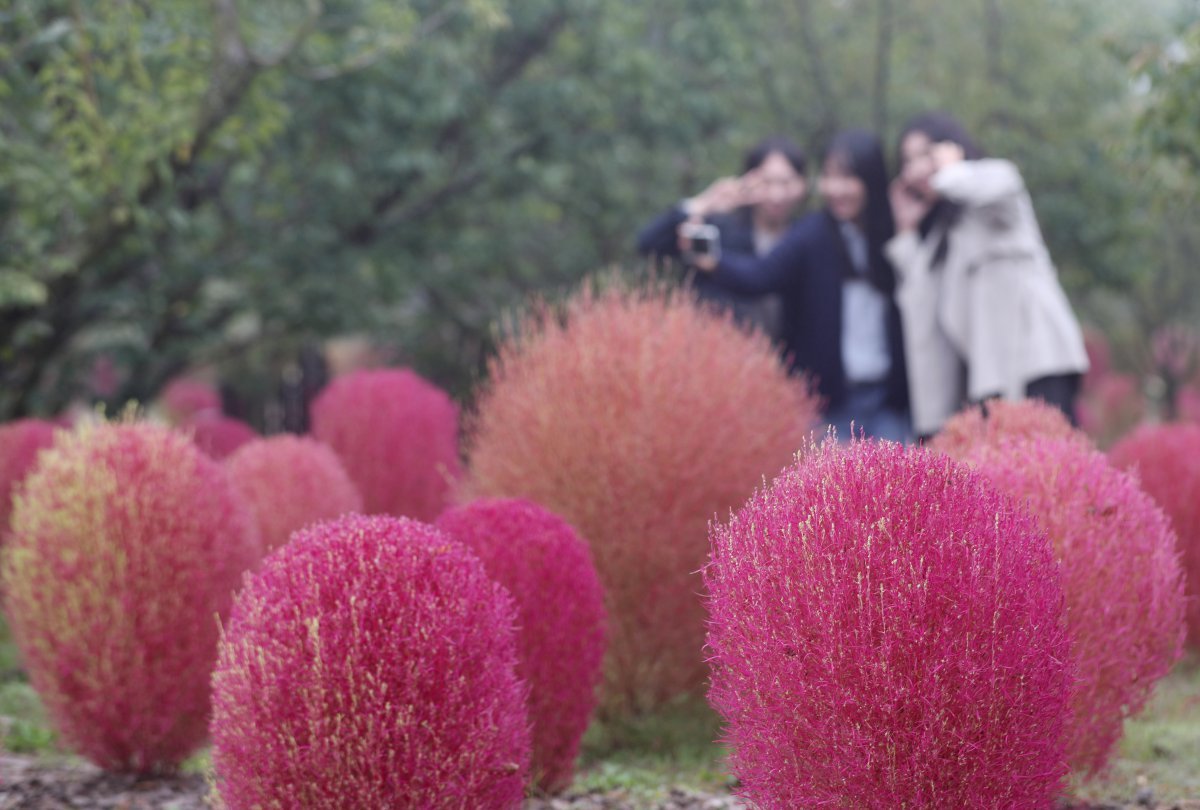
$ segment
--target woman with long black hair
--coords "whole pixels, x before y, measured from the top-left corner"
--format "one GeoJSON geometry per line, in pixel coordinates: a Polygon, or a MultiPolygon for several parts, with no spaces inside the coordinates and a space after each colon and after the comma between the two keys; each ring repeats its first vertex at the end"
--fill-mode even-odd
{"type": "Polygon", "coordinates": [[[983,403],[992,398],[1040,397],[1075,421],[1074,404],[1082,374],[1088,366],[1081,330],[1062,289],[1039,228],[1030,198],[1018,169],[1010,161],[986,158],[957,120],[944,112],[917,115],[902,131],[899,144],[901,170],[890,191],[897,232],[886,252],[900,275],[896,298],[903,316],[915,431],[922,436],[932,435],[965,403],[983,403]]]}
{"type": "Polygon", "coordinates": [[[701,268],[711,270],[719,283],[747,293],[780,292],[783,304],[783,341],[793,368],[812,377],[825,404],[825,417],[843,440],[857,434],[905,442],[910,434],[907,412],[907,389],[899,313],[894,302],[895,274],[882,249],[894,232],[882,146],[874,133],[853,128],[835,135],[824,153],[818,187],[826,208],[800,219],[766,257],[722,256],[716,261],[697,262],[701,268]]]}

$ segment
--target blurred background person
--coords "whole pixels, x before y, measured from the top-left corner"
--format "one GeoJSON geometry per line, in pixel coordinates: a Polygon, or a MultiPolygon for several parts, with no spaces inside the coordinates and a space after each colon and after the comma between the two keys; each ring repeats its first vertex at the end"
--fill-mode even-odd
{"type": "Polygon", "coordinates": [[[1088,366],[1081,329],[1059,282],[1018,167],[1007,160],[987,159],[955,118],[941,111],[915,116],[903,130],[899,140],[900,171],[892,186],[891,197],[897,234],[886,249],[899,274],[897,300],[903,319],[915,431],[922,437],[938,432],[945,420],[966,403],[980,403],[992,398],[1037,397],[1059,408],[1076,424],[1075,403],[1082,375],[1088,366]]]}
{"type": "Polygon", "coordinates": [[[736,291],[709,275],[695,272],[694,256],[681,251],[677,231],[682,223],[707,224],[715,228],[717,238],[703,247],[712,255],[764,256],[777,244],[794,220],[807,192],[806,155],[797,144],[786,138],[773,137],[762,140],[745,154],[742,176],[720,178],[698,195],[683,200],[642,228],[637,240],[638,252],[661,264],[664,260],[677,262],[685,271],[699,298],[732,312],[738,323],[757,326],[774,339],[780,338],[780,303],[776,296],[736,291]]]}
{"type": "Polygon", "coordinates": [[[782,338],[793,368],[810,375],[824,401],[824,415],[844,442],[854,434],[905,442],[910,435],[907,407],[908,396],[900,317],[894,301],[895,274],[882,249],[895,232],[888,197],[888,177],[880,139],[868,130],[852,129],[836,134],[824,153],[818,187],[825,208],[800,219],[764,258],[728,253],[694,260],[701,269],[711,270],[714,282],[746,294],[777,292],[783,297],[782,338]]]}

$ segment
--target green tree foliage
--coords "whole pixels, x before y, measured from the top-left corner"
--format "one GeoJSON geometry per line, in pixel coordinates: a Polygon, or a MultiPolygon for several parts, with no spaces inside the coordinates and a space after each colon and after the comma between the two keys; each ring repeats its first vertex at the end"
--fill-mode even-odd
{"type": "Polygon", "coordinates": [[[1180,0],[1156,0],[1138,13],[1119,0],[972,0],[664,0],[650,4],[600,0],[168,0],[154,4],[120,0],[13,0],[0,15],[0,384],[0,417],[57,410],[71,396],[146,397],[188,364],[214,363],[250,395],[265,395],[300,346],[325,336],[353,331],[377,337],[425,373],[463,393],[480,371],[498,315],[536,292],[552,295],[601,266],[633,263],[632,235],[645,218],[720,174],[736,171],[740,152],[766,133],[789,133],[816,154],[829,134],[847,124],[874,126],[891,140],[908,114],[936,105],[958,111],[992,152],[1014,157],[1024,167],[1053,249],[1072,288],[1128,285],[1137,271],[1139,193],[1130,192],[1128,164],[1136,113],[1127,59],[1168,36],[1180,0]],[[116,388],[88,391],[97,357],[109,357],[117,371],[116,388]]]}

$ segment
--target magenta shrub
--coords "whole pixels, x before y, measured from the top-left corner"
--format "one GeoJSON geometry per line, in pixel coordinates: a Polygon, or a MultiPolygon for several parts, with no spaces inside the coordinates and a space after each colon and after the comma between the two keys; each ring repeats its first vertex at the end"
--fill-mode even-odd
{"type": "Polygon", "coordinates": [[[1061,411],[1038,400],[1007,401],[995,400],[986,403],[986,411],[979,405],[968,406],[948,420],[941,431],[930,443],[931,448],[943,452],[957,460],[963,460],[979,447],[997,445],[1007,441],[1045,436],[1058,438],[1073,439],[1087,445],[1091,445],[1087,435],[1073,428],[1061,411]]]}
{"type": "Polygon", "coordinates": [[[535,309],[499,349],[468,426],[470,470],[467,496],[526,497],[566,519],[590,545],[605,591],[611,633],[605,668],[604,710],[613,713],[653,709],[685,693],[699,693],[708,674],[702,655],[705,615],[698,572],[707,557],[707,522],[741,503],[763,479],[786,466],[817,417],[817,404],[803,380],[789,376],[775,348],[760,333],[747,333],[679,292],[616,287],[598,292],[587,285],[559,311],[535,309]]]}
{"type": "Polygon", "coordinates": [[[458,409],[446,393],[408,369],[356,371],[335,380],[314,402],[312,410],[312,434],[333,448],[363,495],[366,512],[407,516],[431,522],[448,506],[448,492],[461,473],[458,443],[458,409]]]}
{"type": "Polygon", "coordinates": [[[535,784],[544,791],[553,792],[569,787],[580,742],[594,708],[606,641],[603,592],[587,546],[564,520],[531,502],[523,500],[483,500],[443,513],[436,525],[478,555],[489,575],[512,593],[518,607],[518,673],[530,686],[530,717],[533,735],[532,776],[535,784]]]}
{"type": "Polygon", "coordinates": [[[223,462],[231,480],[254,510],[265,553],[285,543],[293,531],[319,521],[335,518],[347,513],[362,511],[362,498],[334,452],[328,446],[309,438],[281,435],[244,444],[223,462]]]}
{"type": "Polygon", "coordinates": [[[1170,517],[1177,536],[1177,546],[1183,568],[1187,598],[1186,617],[1189,646],[1200,649],[1200,425],[1188,424],[1145,425],[1113,446],[1109,453],[1110,460],[1117,466],[1135,473],[1144,491],[1150,495],[1170,517]]]}
{"type": "Polygon", "coordinates": [[[1062,566],[1068,625],[1078,675],[1068,741],[1069,760],[1074,771],[1093,775],[1103,770],[1122,733],[1124,720],[1142,710],[1156,682],[1170,670],[1180,653],[1184,635],[1182,577],[1172,529],[1165,514],[1142,492],[1133,478],[1110,465],[1103,454],[1072,439],[1040,438],[982,447],[968,459],[1001,490],[1026,505],[1050,537],[1062,566]]]}
{"type": "Polygon", "coordinates": [[[515,606],[504,588],[490,580],[478,558],[439,530],[411,519],[354,515],[301,530],[248,578],[229,615],[214,676],[213,763],[217,788],[229,810],[257,808],[516,808],[521,802],[530,759],[525,686],[516,675],[515,606]]]}
{"type": "Polygon", "coordinates": [[[2,545],[8,528],[12,509],[12,500],[16,486],[25,478],[32,468],[40,450],[52,446],[57,425],[47,421],[36,419],[24,419],[0,425],[0,545],[2,545]]]}
{"type": "Polygon", "coordinates": [[[220,415],[222,410],[221,396],[213,385],[193,378],[181,377],[173,380],[164,387],[158,398],[158,403],[173,424],[181,424],[193,418],[205,415],[220,415]]]}
{"type": "Polygon", "coordinates": [[[212,414],[197,416],[186,421],[182,430],[191,436],[194,443],[211,458],[222,461],[242,446],[258,438],[258,434],[248,424],[233,418],[212,414]]]}
{"type": "Polygon", "coordinates": [[[45,452],[16,499],[9,542],[2,564],[8,618],[27,669],[53,723],[67,744],[105,769],[146,773],[172,769],[205,740],[209,707],[209,677],[217,652],[218,628],[214,617],[226,613],[242,573],[257,563],[260,551],[252,517],[219,465],[199,452],[184,436],[165,427],[148,424],[94,424],[60,434],[53,448],[45,452]]]}
{"type": "Polygon", "coordinates": [[[972,470],[934,452],[909,451],[890,443],[856,442],[842,448],[829,441],[789,468],[722,525],[713,525],[711,560],[703,573],[709,589],[710,701],[726,720],[733,772],[742,780],[742,793],[762,808],[1050,808],[1067,772],[1064,743],[1072,679],[1061,582],[1049,542],[1034,520],[972,470]]]}

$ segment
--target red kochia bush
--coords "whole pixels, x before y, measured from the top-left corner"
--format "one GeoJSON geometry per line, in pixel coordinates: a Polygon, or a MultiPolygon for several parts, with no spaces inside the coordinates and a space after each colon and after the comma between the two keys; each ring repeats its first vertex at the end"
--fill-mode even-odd
{"type": "Polygon", "coordinates": [[[490,580],[478,558],[438,529],[409,519],[354,516],[304,529],[265,560],[259,572],[248,579],[230,614],[214,676],[213,763],[217,788],[229,810],[256,808],[516,808],[521,800],[530,757],[524,685],[516,675],[515,607],[504,588],[490,580]]]}
{"type": "Polygon", "coordinates": [[[1186,610],[1189,646],[1200,648],[1200,425],[1184,424],[1168,424],[1142,427],[1112,447],[1108,456],[1118,467],[1134,471],[1142,487],[1169,515],[1176,533],[1188,602],[1186,610]]]}
{"type": "Polygon", "coordinates": [[[247,424],[239,420],[219,415],[208,414],[198,416],[187,421],[184,426],[184,431],[190,434],[195,444],[210,457],[222,461],[242,446],[258,438],[258,434],[247,424]]]}
{"type": "Polygon", "coordinates": [[[72,747],[105,769],[138,772],[170,770],[205,739],[209,704],[209,674],[216,658],[218,629],[214,618],[227,610],[242,572],[258,562],[258,536],[247,506],[236,494],[220,466],[200,453],[182,434],[151,424],[96,424],[60,435],[53,449],[45,451],[17,497],[3,571],[7,610],[14,634],[33,683],[59,732],[72,747]]]}
{"type": "Polygon", "coordinates": [[[208,383],[196,379],[183,377],[175,379],[165,386],[158,398],[159,403],[172,423],[179,424],[201,415],[220,415],[222,408],[221,398],[217,389],[208,383]]]}
{"type": "Polygon", "coordinates": [[[712,558],[704,572],[709,591],[710,700],[726,720],[732,765],[747,796],[761,808],[1050,808],[1066,772],[1063,732],[1069,709],[1071,675],[1061,582],[1049,542],[1034,520],[972,470],[938,454],[883,443],[857,442],[843,448],[828,442],[780,475],[725,524],[712,527],[712,558]]]}
{"type": "Polygon", "coordinates": [[[785,466],[817,416],[817,407],[802,381],[789,377],[775,350],[763,335],[742,332],[729,319],[704,310],[683,293],[615,288],[599,293],[587,286],[559,314],[544,307],[534,312],[498,351],[469,429],[470,494],[529,498],[567,519],[591,546],[606,593],[611,629],[605,701],[609,710],[647,708],[702,685],[706,672],[702,656],[704,612],[696,572],[705,561],[707,520],[743,501],[763,479],[785,466]]]}
{"type": "Polygon", "coordinates": [[[458,409],[446,393],[408,369],[357,371],[338,378],[318,396],[312,407],[313,434],[335,450],[362,494],[367,512],[434,520],[446,507],[451,483],[459,478],[458,409]]]}
{"type": "Polygon", "coordinates": [[[983,405],[968,406],[947,421],[942,430],[930,443],[931,447],[960,461],[980,446],[993,446],[1009,440],[1044,436],[1077,440],[1085,444],[1091,444],[1086,435],[1072,427],[1064,414],[1058,409],[1037,400],[1010,401],[992,400],[983,405]]]}
{"type": "Polygon", "coordinates": [[[605,643],[605,615],[602,589],[587,546],[563,519],[526,500],[483,500],[444,513],[436,525],[478,555],[490,576],[510,591],[518,606],[519,675],[530,684],[530,717],[533,735],[532,775],[537,786],[550,793],[569,786],[580,742],[594,707],[605,643]]]}
{"type": "Polygon", "coordinates": [[[1182,582],[1174,535],[1166,515],[1139,488],[1135,480],[1108,463],[1106,456],[1074,439],[1041,438],[982,447],[968,459],[1000,489],[1026,505],[1050,537],[1062,566],[1068,623],[1078,675],[1068,742],[1069,761],[1076,772],[1093,774],[1102,770],[1122,733],[1124,720],[1142,710],[1157,680],[1167,673],[1179,655],[1184,635],[1182,582]]]}
{"type": "Polygon", "coordinates": [[[0,425],[0,544],[2,544],[8,527],[12,508],[12,499],[16,485],[22,481],[32,468],[40,450],[52,446],[56,427],[52,422],[36,419],[24,419],[0,425]]]}
{"type": "Polygon", "coordinates": [[[312,439],[286,435],[256,440],[242,446],[223,462],[231,480],[254,510],[264,549],[268,552],[285,543],[293,531],[318,521],[336,518],[348,512],[362,512],[362,499],[334,452],[327,446],[312,439]]]}

